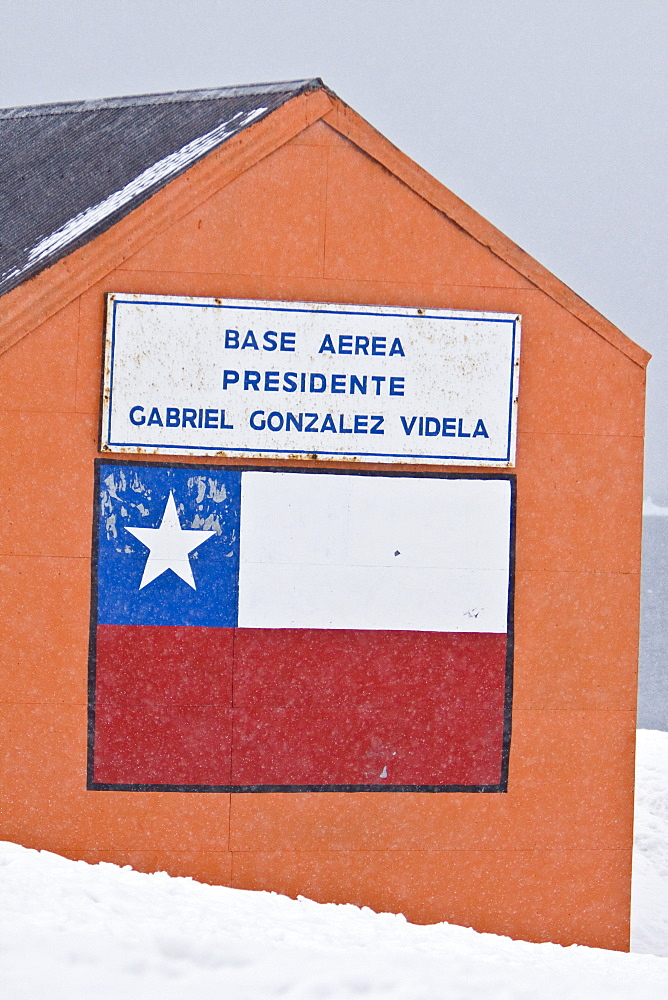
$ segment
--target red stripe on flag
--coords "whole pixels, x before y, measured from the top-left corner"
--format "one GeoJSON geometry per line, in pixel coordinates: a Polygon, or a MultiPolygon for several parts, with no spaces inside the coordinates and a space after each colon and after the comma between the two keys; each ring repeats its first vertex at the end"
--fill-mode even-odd
{"type": "Polygon", "coordinates": [[[223,628],[115,625],[99,625],[97,629],[94,780],[101,783],[128,784],[229,784],[230,773],[233,628],[223,628]]]}
{"type": "Polygon", "coordinates": [[[97,631],[95,756],[94,781],[112,784],[228,785],[496,785],[501,779],[506,663],[505,634],[295,629],[244,629],[100,625],[97,631]]]}
{"type": "Polygon", "coordinates": [[[501,775],[506,664],[506,635],[400,631],[249,629],[237,630],[235,645],[234,688],[233,785],[278,784],[476,785],[500,783],[501,775]]]}

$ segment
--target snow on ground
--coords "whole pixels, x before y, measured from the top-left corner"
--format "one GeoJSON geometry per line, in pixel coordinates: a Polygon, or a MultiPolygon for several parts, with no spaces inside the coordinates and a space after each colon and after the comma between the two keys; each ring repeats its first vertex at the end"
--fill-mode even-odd
{"type": "Polygon", "coordinates": [[[408,924],[403,917],[350,906],[325,905],[276,895],[211,886],[161,874],[148,875],[107,864],[93,866],[6,843],[0,845],[0,996],[5,1000],[259,1000],[270,997],[303,998],[384,998],[402,1000],[570,1000],[656,1000],[668,996],[668,956],[668,927],[668,733],[638,732],[638,779],[633,933],[635,954],[516,941],[446,924],[425,927],[408,924]]]}
{"type": "Polygon", "coordinates": [[[637,730],[635,826],[632,891],[632,951],[668,957],[668,733],[651,730],[637,730]]]}

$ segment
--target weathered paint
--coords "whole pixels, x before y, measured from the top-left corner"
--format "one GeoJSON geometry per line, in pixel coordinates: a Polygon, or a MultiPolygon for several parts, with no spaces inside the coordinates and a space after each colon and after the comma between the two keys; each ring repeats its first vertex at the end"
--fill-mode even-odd
{"type": "Polygon", "coordinates": [[[289,105],[257,127],[264,143],[249,159],[250,141],[209,156],[108,232],[11,294],[12,338],[32,330],[0,359],[2,440],[2,619],[8,624],[2,645],[3,803],[0,836],[90,861],[106,860],[248,888],[273,890],[400,911],[419,923],[445,919],[520,938],[628,948],[632,832],[644,402],[644,353],[547,274],[376,134],[348,109],[336,109],[328,125],[289,105]],[[97,451],[105,292],[360,303],[515,313],[523,316],[522,398],[518,417],[516,611],[513,746],[507,795],[343,794],[189,795],[87,791],[85,785],[88,626],[94,461],[97,451]]]}

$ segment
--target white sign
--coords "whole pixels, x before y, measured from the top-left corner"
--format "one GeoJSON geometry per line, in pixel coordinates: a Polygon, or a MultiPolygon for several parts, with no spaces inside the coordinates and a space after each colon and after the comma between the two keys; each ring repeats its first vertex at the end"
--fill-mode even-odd
{"type": "Polygon", "coordinates": [[[355,305],[185,298],[114,293],[108,296],[108,305],[101,447],[102,451],[277,458],[307,458],[397,463],[506,467],[514,465],[519,361],[520,319],[518,315],[355,305]]]}

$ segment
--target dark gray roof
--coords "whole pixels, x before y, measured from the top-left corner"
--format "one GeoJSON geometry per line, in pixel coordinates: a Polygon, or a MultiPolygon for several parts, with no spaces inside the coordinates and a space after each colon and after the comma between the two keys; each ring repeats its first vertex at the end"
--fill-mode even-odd
{"type": "Polygon", "coordinates": [[[320,79],[305,80],[37,106],[0,110],[0,296],[105,230],[210,151],[300,93],[325,87],[320,79]]]}

